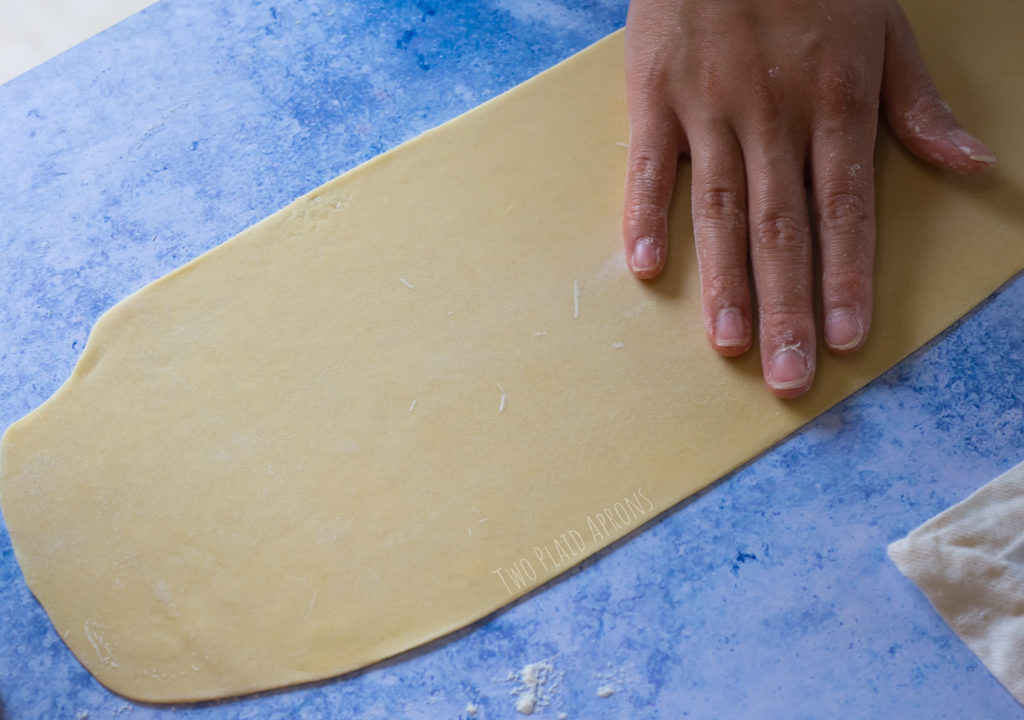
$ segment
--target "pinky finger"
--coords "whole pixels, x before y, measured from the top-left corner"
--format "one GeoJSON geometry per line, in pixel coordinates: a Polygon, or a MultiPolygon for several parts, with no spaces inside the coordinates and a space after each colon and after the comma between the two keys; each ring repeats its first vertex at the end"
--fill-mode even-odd
{"type": "Polygon", "coordinates": [[[638,278],[647,279],[657,276],[663,269],[667,255],[668,213],[674,186],[679,154],[679,129],[674,119],[666,118],[634,124],[631,134],[624,203],[623,232],[626,256],[632,271],[638,278]]]}

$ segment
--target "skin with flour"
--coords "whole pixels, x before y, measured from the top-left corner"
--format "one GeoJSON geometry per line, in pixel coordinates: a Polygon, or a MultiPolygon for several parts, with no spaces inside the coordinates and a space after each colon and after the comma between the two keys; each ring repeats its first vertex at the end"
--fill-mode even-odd
{"type": "Polygon", "coordinates": [[[626,76],[631,135],[623,221],[625,248],[633,274],[646,280],[660,275],[667,260],[668,215],[679,154],[688,154],[692,163],[692,210],[706,334],[715,351],[729,357],[749,350],[753,333],[752,296],[756,292],[763,379],[775,395],[788,399],[805,393],[814,380],[816,335],[813,305],[812,239],[819,243],[825,345],[834,353],[850,353],[862,347],[871,324],[875,227],[873,156],[880,105],[895,135],[912,153],[940,167],[963,173],[983,172],[996,161],[991,149],[961,128],[929,77],[906,18],[894,0],[634,0],[630,5],[626,35],[626,76]],[[748,258],[752,264],[754,291],[748,276],[748,258]],[[813,198],[808,208],[806,182],[813,198]]]}

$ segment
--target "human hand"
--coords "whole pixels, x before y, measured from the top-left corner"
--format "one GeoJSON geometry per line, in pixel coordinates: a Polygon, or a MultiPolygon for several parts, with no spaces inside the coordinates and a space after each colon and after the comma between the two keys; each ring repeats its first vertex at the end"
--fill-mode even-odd
{"type": "Polygon", "coordinates": [[[880,103],[894,133],[911,152],[940,167],[967,173],[985,171],[996,161],[990,150],[959,125],[927,75],[909,24],[894,0],[631,0],[626,31],[626,77],[631,133],[623,223],[626,256],[636,277],[653,278],[663,270],[667,255],[667,218],[680,154],[689,154],[692,164],[692,211],[706,333],[714,349],[726,357],[744,353],[752,343],[751,293],[747,265],[749,255],[758,302],[760,347],[764,379],[775,396],[796,397],[811,387],[815,371],[816,332],[813,313],[812,236],[819,244],[825,343],[835,353],[850,353],[862,347],[872,315],[872,273],[875,232],[873,157],[880,103]],[[808,204],[805,180],[809,181],[813,200],[808,204]]]}

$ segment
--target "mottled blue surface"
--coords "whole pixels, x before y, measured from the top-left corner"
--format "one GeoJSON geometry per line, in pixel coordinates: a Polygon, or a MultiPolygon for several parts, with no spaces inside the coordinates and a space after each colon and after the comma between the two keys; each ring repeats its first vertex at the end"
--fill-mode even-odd
{"type": "MultiPolygon", "coordinates": [[[[4,529],[0,528],[0,699],[6,718],[460,718],[472,702],[480,719],[518,717],[508,673],[540,660],[553,667],[539,716],[579,718],[1019,718],[1024,712],[945,626],[918,591],[885,559],[885,545],[1024,458],[1024,278],[952,331],[763,457],[558,582],[454,637],[346,678],[239,701],[173,709],[133,704],[101,688],[67,651],[23,582],[4,529]]],[[[94,320],[114,302],[263,217],[331,177],[499,93],[622,25],[624,1],[492,0],[475,3],[166,0],[0,89],[0,429],[48,398],[70,372],[94,320]]]]}

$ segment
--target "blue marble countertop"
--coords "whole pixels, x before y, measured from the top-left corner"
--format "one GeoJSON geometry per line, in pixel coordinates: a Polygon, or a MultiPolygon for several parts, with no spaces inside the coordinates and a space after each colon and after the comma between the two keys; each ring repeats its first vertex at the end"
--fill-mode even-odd
{"type": "MultiPolygon", "coordinates": [[[[1022,277],[944,335],[768,453],[540,591],[464,631],[353,675],[256,697],[196,706],[160,707],[132,703],[102,688],[69,653],[24,583],[5,529],[0,529],[0,718],[515,718],[522,669],[532,664],[541,672],[535,715],[554,718],[909,718],[1003,719],[1024,717],[1020,707],[938,617],[922,594],[886,560],[885,545],[1024,459],[1024,284],[1022,277]]],[[[488,0],[442,3],[437,0],[165,0],[0,88],[0,430],[41,403],[70,373],[94,320],[113,303],[340,173],[486,100],[599,39],[625,23],[625,0],[488,0]]]]}

